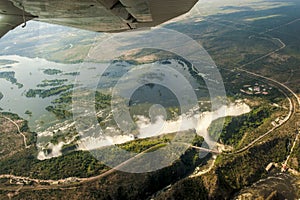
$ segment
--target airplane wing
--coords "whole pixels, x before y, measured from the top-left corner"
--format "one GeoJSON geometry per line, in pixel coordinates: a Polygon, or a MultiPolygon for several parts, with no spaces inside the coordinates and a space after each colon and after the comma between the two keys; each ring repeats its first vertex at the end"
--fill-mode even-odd
{"type": "Polygon", "coordinates": [[[21,9],[17,8],[19,7],[14,6],[12,2],[8,1],[4,0],[6,1],[0,1],[0,38],[4,35],[9,31],[13,29],[19,25],[33,18],[34,17],[30,14],[21,9]]]}
{"type": "Polygon", "coordinates": [[[6,32],[27,21],[33,19],[39,21],[73,27],[88,30],[99,32],[118,32],[145,27],[153,27],[187,12],[195,5],[198,0],[1,0],[0,5],[0,37],[2,37],[6,32]]]}

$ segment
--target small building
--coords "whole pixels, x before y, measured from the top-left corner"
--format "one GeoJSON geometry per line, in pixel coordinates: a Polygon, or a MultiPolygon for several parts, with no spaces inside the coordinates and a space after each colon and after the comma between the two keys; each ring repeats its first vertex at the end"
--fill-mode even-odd
{"type": "Polygon", "coordinates": [[[282,164],[281,172],[286,172],[288,170],[288,166],[286,164],[282,164]]]}
{"type": "Polygon", "coordinates": [[[253,90],[256,92],[260,92],[260,87],[259,86],[255,86],[253,90]]]}

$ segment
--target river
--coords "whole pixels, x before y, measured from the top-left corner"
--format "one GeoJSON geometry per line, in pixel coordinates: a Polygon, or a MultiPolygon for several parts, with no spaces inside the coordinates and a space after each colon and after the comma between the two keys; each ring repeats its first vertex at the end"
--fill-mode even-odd
{"type": "MultiPolygon", "coordinates": [[[[49,61],[39,58],[28,58],[15,55],[9,56],[0,56],[0,60],[8,60],[15,61],[15,63],[0,66],[0,72],[15,72],[15,77],[18,83],[24,84],[22,88],[18,88],[18,86],[4,79],[0,79],[0,90],[4,96],[0,103],[0,107],[5,111],[15,113],[29,122],[29,126],[31,130],[37,132],[38,137],[42,137],[50,127],[52,134],[53,130],[68,126],[73,122],[68,120],[65,124],[62,120],[56,119],[54,115],[45,110],[57,96],[42,98],[37,97],[33,98],[26,98],[25,93],[30,89],[38,89],[37,85],[41,83],[45,80],[64,79],[69,80],[64,84],[74,84],[76,77],[66,73],[80,71],[81,77],[80,81],[84,82],[85,85],[92,85],[99,82],[99,74],[108,66],[100,63],[84,63],[76,64],[63,64],[49,61]],[[54,75],[48,75],[44,73],[44,69],[54,69],[61,70],[62,73],[54,75]],[[25,114],[26,110],[30,111],[32,115],[25,114]]],[[[144,116],[139,116],[137,122],[139,133],[138,138],[143,138],[192,129],[195,129],[198,134],[204,137],[207,143],[212,147],[214,143],[209,136],[207,130],[210,125],[214,120],[228,116],[238,116],[249,112],[250,108],[246,104],[239,102],[235,102],[221,107],[215,111],[209,112],[200,112],[189,114],[182,114],[177,120],[169,121],[165,121],[163,116],[156,116],[156,119],[152,121],[144,116]]],[[[120,135],[106,137],[106,140],[101,139],[101,141],[96,138],[90,138],[91,145],[96,147],[122,143],[133,140],[132,135],[120,135]]],[[[131,66],[123,63],[120,68],[120,64],[110,67],[110,72],[106,74],[113,74],[112,76],[104,77],[101,83],[108,87],[116,80],[129,70],[131,66]]],[[[61,155],[60,151],[62,146],[69,143],[69,141],[57,145],[49,144],[47,145],[52,148],[52,153],[46,156],[40,154],[40,158],[49,158],[61,155]]],[[[181,61],[171,60],[169,64],[176,67],[180,74],[188,73],[180,67],[186,67],[181,61]]],[[[194,88],[198,88],[197,81],[193,79],[191,75],[187,74],[188,79],[194,88]]],[[[116,127],[110,127],[111,131],[116,127]]],[[[83,148],[79,143],[79,149],[83,148]]]]}

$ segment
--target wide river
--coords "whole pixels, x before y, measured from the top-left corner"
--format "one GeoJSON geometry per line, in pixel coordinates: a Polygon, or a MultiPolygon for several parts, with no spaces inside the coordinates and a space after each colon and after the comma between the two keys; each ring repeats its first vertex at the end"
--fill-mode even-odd
{"type": "MultiPolygon", "coordinates": [[[[65,79],[69,81],[65,84],[71,84],[75,82],[76,77],[66,73],[80,71],[81,76],[80,80],[86,85],[93,84],[98,81],[99,75],[107,66],[103,64],[85,63],[83,69],[81,64],[64,64],[52,62],[38,58],[29,58],[12,55],[10,56],[0,56],[0,60],[7,60],[16,61],[14,64],[0,65],[0,72],[15,72],[15,77],[19,83],[23,84],[23,88],[18,88],[18,86],[4,79],[0,79],[0,91],[4,97],[0,101],[0,106],[3,110],[17,114],[28,121],[31,130],[41,134],[50,127],[53,127],[62,122],[56,119],[54,115],[45,110],[57,96],[53,96],[48,98],[26,98],[25,93],[30,89],[38,89],[37,85],[44,80],[65,79]],[[54,69],[61,70],[62,73],[54,75],[48,75],[44,73],[44,69],[54,69]],[[24,113],[28,110],[33,114],[30,116],[24,113]]],[[[180,116],[178,120],[172,121],[165,121],[158,116],[154,123],[145,117],[140,116],[137,123],[139,130],[138,138],[144,138],[163,134],[192,129],[196,130],[198,134],[203,136],[209,144],[210,140],[207,131],[208,128],[214,120],[228,116],[238,116],[249,112],[250,108],[246,104],[235,102],[221,107],[213,112],[205,112],[200,114],[184,115],[180,116]]],[[[119,135],[117,136],[107,137],[105,141],[98,141],[97,138],[90,138],[90,141],[85,141],[85,145],[88,144],[96,147],[108,145],[112,143],[117,144],[133,140],[133,137],[129,135],[119,135]]],[[[60,150],[64,143],[56,145],[50,145],[53,149],[52,153],[46,156],[40,154],[40,158],[48,158],[61,155],[60,150]]],[[[113,78],[119,78],[119,70],[113,69],[115,74],[113,78]]],[[[79,148],[82,148],[79,144],[79,148]]]]}
{"type": "MultiPolygon", "coordinates": [[[[57,121],[53,115],[44,109],[52,103],[50,102],[58,97],[54,96],[46,98],[27,98],[25,95],[29,89],[45,89],[43,88],[38,88],[37,85],[42,83],[43,80],[64,79],[69,80],[64,84],[71,84],[75,82],[76,77],[65,73],[76,72],[81,68],[81,64],[62,64],[48,61],[44,59],[36,58],[33,59],[14,55],[10,56],[0,56],[0,60],[8,60],[15,61],[17,63],[0,66],[0,72],[15,72],[15,77],[18,83],[24,84],[22,88],[18,88],[18,86],[4,79],[0,79],[0,91],[3,95],[3,98],[0,102],[0,107],[5,111],[15,113],[27,120],[32,131],[41,132],[57,121]],[[48,75],[44,73],[44,69],[55,69],[60,70],[64,72],[56,75],[48,75]],[[33,114],[30,116],[24,113],[28,110],[33,114]]],[[[95,74],[89,67],[93,67],[94,64],[88,64],[90,65],[81,72],[89,74],[88,79],[92,80],[96,79],[95,74]]]]}

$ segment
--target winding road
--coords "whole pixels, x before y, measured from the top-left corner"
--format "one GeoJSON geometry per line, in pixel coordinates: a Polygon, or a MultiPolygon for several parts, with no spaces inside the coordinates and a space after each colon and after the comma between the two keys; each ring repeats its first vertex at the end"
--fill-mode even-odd
{"type": "MultiPolygon", "coordinates": [[[[261,60],[267,57],[268,57],[273,54],[285,48],[286,46],[287,45],[283,42],[282,41],[281,39],[277,38],[270,38],[273,40],[277,40],[281,45],[281,47],[262,56],[253,60],[238,67],[237,69],[241,70],[244,67],[250,64],[256,63],[256,62],[261,60]]],[[[253,36],[249,36],[249,39],[253,38],[251,37],[256,37],[252,35],[253,36]]],[[[269,38],[265,38],[265,40],[269,40],[269,38]]],[[[255,74],[255,76],[258,75],[258,74],[253,73],[253,75],[255,74]]],[[[246,70],[244,71],[248,73],[246,70]]],[[[263,76],[260,77],[263,78],[263,76]]],[[[253,72],[249,72],[251,73],[253,72]]]]}
{"type": "Polygon", "coordinates": [[[4,116],[0,116],[0,118],[3,118],[9,121],[16,126],[18,132],[23,138],[23,140],[25,148],[29,148],[30,146],[31,145],[27,145],[27,140],[25,134],[22,133],[18,124],[9,118],[4,116]]]}
{"type": "MultiPolygon", "coordinates": [[[[0,179],[10,179],[27,181],[34,182],[38,184],[42,183],[55,184],[63,184],[72,182],[75,183],[84,183],[93,181],[106,176],[113,173],[114,172],[122,169],[123,167],[132,162],[146,153],[152,150],[157,148],[157,145],[156,145],[132,157],[113,168],[99,175],[87,178],[70,177],[62,179],[57,180],[53,180],[49,179],[49,180],[38,179],[21,176],[17,176],[10,174],[6,174],[0,175],[0,179]]],[[[204,148],[199,147],[184,143],[185,144],[189,146],[189,148],[191,148],[207,152],[218,154],[221,153],[216,151],[204,148]]]]}
{"type": "Polygon", "coordinates": [[[287,90],[294,96],[298,103],[299,108],[300,106],[300,101],[298,96],[289,88],[283,84],[275,80],[249,71],[242,69],[237,69],[238,71],[247,73],[253,76],[255,76],[265,80],[267,80],[263,82],[267,82],[277,85],[277,88],[285,95],[289,102],[290,106],[288,115],[285,118],[281,123],[275,126],[259,137],[253,141],[243,148],[231,153],[227,153],[230,154],[237,154],[243,152],[251,147],[258,142],[271,133],[283,125],[290,120],[292,116],[296,113],[296,106],[293,102],[293,100],[289,97],[287,93],[281,89],[279,88],[281,87],[287,90]]]}
{"type": "MultiPolygon", "coordinates": [[[[299,97],[294,91],[284,84],[274,79],[249,71],[245,69],[242,68],[244,67],[253,64],[285,48],[286,44],[279,38],[274,38],[273,36],[272,40],[276,40],[282,45],[279,48],[251,61],[240,66],[234,69],[237,71],[248,74],[255,77],[260,78],[261,81],[274,85],[285,95],[289,102],[290,106],[288,115],[285,118],[280,124],[275,126],[259,137],[243,148],[231,153],[226,153],[229,154],[237,154],[243,152],[248,149],[268,135],[281,126],[290,120],[292,116],[294,116],[297,110],[297,107],[293,101],[289,96],[286,91],[287,91],[295,98],[298,105],[298,109],[300,109],[300,99],[299,97]]],[[[288,24],[292,23],[299,20],[300,19],[298,19],[288,23],[288,24]]],[[[249,39],[256,36],[252,35],[248,37],[250,38],[249,39]]],[[[264,39],[269,40],[269,37],[264,39]]],[[[225,69],[228,70],[230,69],[225,69]]]]}
{"type": "MultiPolygon", "coordinates": [[[[300,110],[300,99],[299,97],[294,91],[284,84],[276,80],[247,70],[242,68],[249,65],[253,64],[265,58],[266,58],[275,53],[278,52],[286,47],[286,45],[280,38],[276,38],[272,37],[274,38],[266,38],[264,39],[271,40],[277,40],[281,45],[279,48],[249,62],[239,66],[239,67],[235,68],[235,70],[241,72],[241,73],[245,73],[258,78],[262,81],[269,83],[273,85],[283,93],[289,102],[290,105],[288,114],[283,121],[279,124],[272,128],[262,135],[253,141],[243,148],[233,152],[222,152],[225,154],[238,154],[243,152],[250,148],[267,136],[275,130],[279,128],[286,123],[294,116],[298,109],[300,110]],[[292,98],[294,98],[296,102],[297,103],[294,102],[292,98]],[[290,93],[292,97],[291,97],[287,94],[290,93]]],[[[298,140],[298,135],[297,135],[293,144],[291,151],[286,160],[285,163],[287,163],[293,151],[298,140]]],[[[198,174],[202,175],[208,173],[214,166],[214,161],[207,170],[204,170],[198,174]]],[[[193,67],[191,69],[199,75],[200,75],[197,70],[193,67]]],[[[290,24],[300,20],[300,19],[297,19],[287,24],[290,24]]],[[[252,35],[248,37],[250,39],[255,36],[252,35]]],[[[231,71],[231,69],[223,68],[223,69],[231,71]]]]}
{"type": "MultiPolygon", "coordinates": [[[[230,153],[222,152],[225,154],[238,154],[243,152],[250,148],[258,142],[277,129],[289,121],[291,117],[295,115],[297,109],[300,109],[300,99],[296,93],[287,86],[274,79],[243,69],[246,65],[252,64],[269,56],[285,48],[287,46],[278,38],[271,38],[278,41],[282,45],[279,48],[260,57],[242,65],[236,68],[237,71],[248,74],[255,77],[259,78],[263,81],[276,86],[287,98],[289,102],[290,106],[288,115],[285,118],[280,124],[272,128],[262,135],[241,149],[230,153]],[[287,94],[290,93],[290,95],[287,94]]],[[[87,178],[82,178],[72,177],[64,179],[56,180],[45,180],[29,178],[29,177],[16,176],[9,174],[0,175],[0,179],[6,179],[23,180],[30,181],[34,182],[38,184],[43,183],[54,184],[59,183],[63,184],[72,182],[72,187],[76,186],[75,183],[79,184],[87,182],[93,181],[106,176],[120,169],[137,158],[141,156],[152,148],[146,150],[127,160],[114,168],[107,171],[99,175],[93,177],[87,178]]],[[[26,136],[22,133],[18,124],[9,118],[4,116],[0,116],[0,117],[5,119],[9,121],[15,125],[19,133],[23,138],[25,149],[30,147],[27,143],[26,136]]],[[[202,171],[194,175],[189,176],[191,177],[203,175],[211,171],[215,164],[215,158],[209,168],[202,171]]],[[[209,150],[204,148],[193,146],[189,144],[191,148],[197,149],[203,151],[219,154],[219,152],[213,150],[209,150]]],[[[50,189],[54,187],[51,185],[37,187],[36,189],[50,189]]],[[[298,140],[298,134],[295,140],[291,149],[291,154],[298,140]]],[[[22,188],[35,189],[30,186],[24,186],[22,188]]],[[[285,162],[286,164],[290,158],[290,154],[285,162]]],[[[192,70],[198,74],[198,73],[193,66],[192,70]]],[[[20,190],[16,185],[16,191],[20,190]]]]}
{"type": "MultiPolygon", "coordinates": [[[[29,181],[34,182],[38,184],[43,183],[54,184],[58,185],[60,184],[66,186],[66,183],[70,183],[70,182],[79,184],[80,183],[84,183],[88,182],[93,181],[106,176],[116,171],[121,169],[127,164],[140,157],[149,151],[158,147],[156,146],[158,145],[151,147],[140,153],[132,157],[113,168],[99,175],[87,178],[70,177],[62,179],[57,180],[53,180],[49,179],[48,180],[42,179],[36,179],[28,177],[11,175],[12,174],[6,174],[0,175],[0,179],[11,179],[18,180],[29,181]]],[[[46,185],[48,186],[43,186],[44,189],[51,188],[51,185],[46,185]]]]}
{"type": "Polygon", "coordinates": [[[255,77],[260,78],[260,80],[271,84],[274,85],[285,95],[289,102],[290,106],[288,115],[285,118],[279,125],[277,125],[269,130],[265,133],[253,141],[245,147],[236,151],[230,154],[235,154],[243,152],[248,149],[268,135],[281,126],[290,120],[292,116],[294,116],[297,110],[297,107],[298,106],[298,109],[300,109],[300,99],[299,97],[294,91],[284,84],[276,80],[247,70],[243,69],[242,68],[250,64],[252,64],[273,54],[277,52],[286,47],[285,43],[284,43],[278,38],[271,38],[277,40],[281,43],[281,47],[267,54],[247,63],[242,65],[235,69],[237,70],[237,71],[248,74],[255,77]],[[291,98],[289,96],[284,90],[288,91],[295,99],[298,105],[295,104],[291,98]]]}

